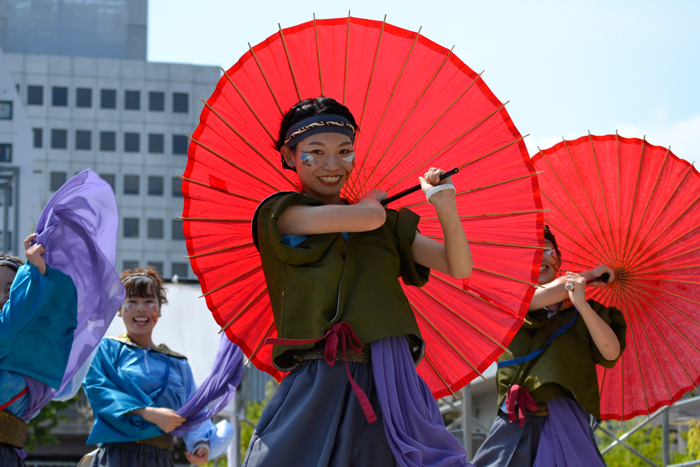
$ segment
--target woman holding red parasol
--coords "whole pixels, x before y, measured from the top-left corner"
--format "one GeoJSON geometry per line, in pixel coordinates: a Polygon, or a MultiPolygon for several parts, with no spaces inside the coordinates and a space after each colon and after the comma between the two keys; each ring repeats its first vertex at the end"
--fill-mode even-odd
{"type": "Polygon", "coordinates": [[[440,182],[441,170],[432,168],[419,180],[429,202],[435,206],[444,234],[444,244],[417,233],[418,216],[409,210],[387,210],[379,203],[387,194],[376,189],[366,194],[354,205],[345,205],[339,193],[355,166],[354,141],[358,126],[348,108],[331,98],[320,97],[299,102],[284,115],[277,143],[285,168],[296,170],[302,190],[275,193],[260,204],[253,226],[254,238],[259,249],[279,337],[267,341],[273,345],[273,362],[281,371],[289,371],[257,424],[245,461],[246,466],[290,465],[290,454],[294,453],[293,465],[315,466],[468,465],[464,449],[446,430],[430,390],[414,369],[424,353],[424,344],[412,310],[396,278],[401,275],[405,283],[420,287],[428,281],[429,267],[458,278],[470,276],[472,265],[471,252],[456,210],[454,187],[448,178],[440,182]],[[387,394],[397,392],[403,400],[392,400],[387,394]],[[345,361],[334,367],[335,360],[345,361]]]}
{"type": "Polygon", "coordinates": [[[571,465],[566,458],[577,459],[576,465],[605,466],[591,429],[600,419],[600,401],[596,365],[612,369],[625,348],[626,326],[624,316],[617,308],[605,306],[593,300],[586,300],[586,286],[602,287],[616,279],[613,269],[603,265],[577,274],[570,272],[557,278],[563,261],[556,240],[549,227],[545,225],[545,244],[548,249],[543,257],[539,280],[542,287],[535,292],[526,320],[509,347],[513,355],[504,355],[499,359],[497,378],[500,411],[489,435],[475,456],[474,462],[478,467],[539,466],[571,465]]]}

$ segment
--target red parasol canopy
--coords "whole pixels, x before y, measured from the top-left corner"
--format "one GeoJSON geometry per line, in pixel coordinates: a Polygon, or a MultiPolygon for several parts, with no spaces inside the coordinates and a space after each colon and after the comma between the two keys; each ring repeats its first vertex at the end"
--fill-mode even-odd
{"type": "MultiPolygon", "coordinates": [[[[283,113],[301,99],[327,95],[347,105],[360,123],[356,149],[358,164],[341,194],[352,202],[374,186],[394,193],[410,186],[431,166],[463,168],[456,178],[459,211],[473,251],[475,269],[465,292],[460,282],[435,272],[427,287],[405,287],[427,345],[427,352],[418,369],[437,398],[455,391],[485,370],[505,349],[522,322],[538,276],[542,250],[542,214],[535,174],[521,137],[501,104],[478,75],[448,50],[415,33],[381,22],[348,17],[310,22],[280,31],[249,51],[223,75],[202,113],[200,124],[192,137],[187,168],[183,178],[184,228],[193,269],[199,277],[209,307],[218,323],[256,366],[281,380],[282,375],[272,366],[270,346],[262,345],[266,338],[277,336],[259,257],[251,238],[250,221],[259,202],[276,191],[299,189],[296,173],[281,168],[280,156],[273,146],[283,113]]],[[[408,205],[421,216],[421,233],[440,240],[441,230],[433,207],[426,204],[423,195],[416,192],[391,206],[408,205]]]]}
{"type": "Polygon", "coordinates": [[[700,233],[700,174],[691,164],[678,158],[666,148],[650,145],[644,140],[616,136],[589,136],[572,141],[564,141],[549,149],[539,152],[533,159],[535,166],[544,173],[539,176],[544,206],[552,211],[545,213],[546,221],[555,232],[563,257],[564,270],[581,271],[604,263],[615,269],[618,280],[608,287],[588,290],[588,296],[608,306],[615,306],[624,313],[628,326],[626,351],[613,369],[598,368],[602,419],[628,419],[638,415],[648,415],[663,406],[673,403],[700,383],[700,233]]]}

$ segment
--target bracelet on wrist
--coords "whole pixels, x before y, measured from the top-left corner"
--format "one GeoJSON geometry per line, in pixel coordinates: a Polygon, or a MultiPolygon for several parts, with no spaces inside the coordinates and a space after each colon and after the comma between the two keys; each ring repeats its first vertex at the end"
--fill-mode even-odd
{"type": "Polygon", "coordinates": [[[455,191],[456,193],[456,190],[453,184],[443,184],[434,187],[429,190],[426,194],[426,201],[431,204],[430,201],[431,196],[438,192],[450,189],[455,191]]]}

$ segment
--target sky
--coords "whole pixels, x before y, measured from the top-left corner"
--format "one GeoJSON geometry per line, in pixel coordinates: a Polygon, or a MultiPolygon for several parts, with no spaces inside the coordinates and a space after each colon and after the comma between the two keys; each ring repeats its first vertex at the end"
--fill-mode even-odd
{"type": "Polygon", "coordinates": [[[650,143],[671,148],[677,156],[700,163],[700,30],[700,0],[635,1],[511,1],[433,0],[421,2],[413,0],[293,1],[269,0],[149,0],[149,61],[218,65],[229,69],[248,49],[248,42],[254,45],[278,31],[278,22],[284,28],[311,20],[314,13],[318,19],[353,16],[381,21],[386,13],[388,23],[414,31],[422,26],[421,34],[447,48],[455,46],[454,53],[475,71],[485,71],[483,79],[502,102],[510,101],[507,108],[516,126],[525,138],[532,156],[540,146],[544,150],[565,138],[572,139],[591,133],[602,135],[618,131],[623,137],[645,137],[650,143]]]}

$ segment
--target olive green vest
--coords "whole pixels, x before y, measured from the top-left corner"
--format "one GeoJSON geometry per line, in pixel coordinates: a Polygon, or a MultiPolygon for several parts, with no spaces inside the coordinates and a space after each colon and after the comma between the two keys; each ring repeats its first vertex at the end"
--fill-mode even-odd
{"type": "MultiPolygon", "coordinates": [[[[499,395],[498,405],[501,405],[511,385],[516,384],[523,386],[529,391],[537,402],[544,402],[553,398],[562,397],[576,400],[586,411],[600,420],[600,398],[597,375],[596,364],[612,369],[618,359],[611,361],[604,359],[591,337],[583,318],[579,315],[573,325],[551,343],[541,355],[521,364],[499,368],[497,374],[497,384],[499,395]]],[[[549,318],[545,309],[536,310],[528,313],[526,319],[533,324],[524,323],[508,347],[513,356],[504,353],[498,360],[503,361],[522,357],[544,347],[549,338],[560,328],[571,321],[576,309],[571,306],[559,311],[549,318]]],[[[625,349],[627,328],[623,314],[616,308],[604,306],[592,300],[587,300],[590,306],[611,328],[619,339],[621,352],[625,349]]]]}
{"type": "MultiPolygon", "coordinates": [[[[412,342],[411,351],[416,362],[422,357],[424,346],[414,314],[399,282],[400,276],[407,285],[423,286],[428,281],[430,269],[413,263],[411,246],[416,234],[419,216],[407,209],[399,211],[388,210],[385,224],[374,231],[349,233],[346,241],[342,233],[312,235],[295,247],[285,245],[276,222],[287,207],[294,205],[321,206],[323,202],[300,193],[291,192],[278,194],[263,202],[258,212],[257,239],[277,331],[280,338],[297,339],[319,339],[337,322],[347,322],[364,344],[391,336],[408,336],[412,342]]],[[[291,370],[296,363],[290,350],[311,348],[313,344],[296,346],[274,346],[273,361],[277,368],[283,371],[291,370]]]]}

